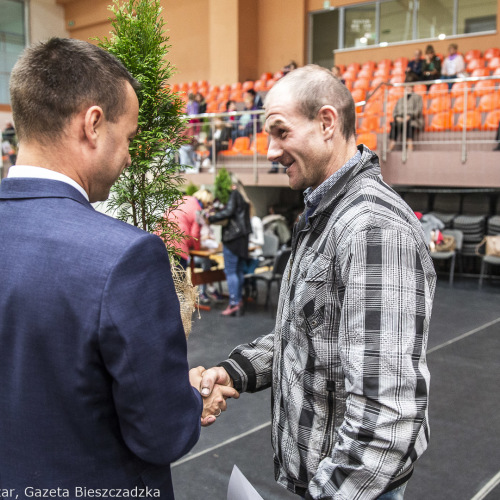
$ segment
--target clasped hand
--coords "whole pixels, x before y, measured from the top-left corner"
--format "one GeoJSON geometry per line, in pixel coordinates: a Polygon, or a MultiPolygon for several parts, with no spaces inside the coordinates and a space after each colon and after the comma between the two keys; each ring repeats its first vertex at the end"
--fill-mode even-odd
{"type": "Polygon", "coordinates": [[[189,375],[191,385],[199,391],[203,398],[203,411],[201,417],[201,426],[208,426],[213,424],[222,411],[226,411],[227,407],[226,399],[231,398],[239,399],[239,393],[232,386],[232,381],[225,370],[219,367],[215,367],[208,370],[200,366],[190,370],[189,375]]]}

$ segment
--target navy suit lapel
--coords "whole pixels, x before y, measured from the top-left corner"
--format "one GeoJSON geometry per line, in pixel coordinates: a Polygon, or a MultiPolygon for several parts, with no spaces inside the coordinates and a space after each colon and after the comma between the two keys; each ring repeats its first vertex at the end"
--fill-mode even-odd
{"type": "Polygon", "coordinates": [[[0,199],[23,199],[46,198],[67,198],[72,199],[79,203],[92,209],[94,209],[89,202],[77,189],[67,183],[55,180],[32,178],[7,178],[2,180],[0,187],[0,199]]]}

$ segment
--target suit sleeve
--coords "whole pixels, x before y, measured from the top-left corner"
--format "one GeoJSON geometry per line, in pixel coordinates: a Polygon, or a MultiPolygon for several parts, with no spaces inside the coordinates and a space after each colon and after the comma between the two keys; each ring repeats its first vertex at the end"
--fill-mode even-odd
{"type": "Polygon", "coordinates": [[[188,452],[199,439],[202,407],[201,396],[189,383],[186,339],[180,315],[179,302],[174,288],[167,251],[163,243],[158,237],[146,234],[126,249],[111,270],[103,293],[99,340],[103,361],[112,379],[113,396],[123,438],[130,450],[144,461],[159,465],[169,464],[188,452]]]}

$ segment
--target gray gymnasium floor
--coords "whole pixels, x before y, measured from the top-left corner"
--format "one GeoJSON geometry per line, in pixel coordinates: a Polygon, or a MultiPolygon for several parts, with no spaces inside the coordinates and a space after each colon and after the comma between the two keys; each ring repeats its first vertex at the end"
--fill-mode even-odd
{"type": "MultiPolygon", "coordinates": [[[[418,463],[405,495],[405,500],[500,500],[500,280],[486,282],[480,291],[475,278],[457,278],[454,287],[450,288],[444,275],[438,281],[429,338],[428,361],[432,376],[430,409],[431,441],[429,449],[418,463]]],[[[234,463],[252,483],[264,500],[299,499],[274,483],[270,437],[270,390],[254,394],[243,394],[238,401],[230,401],[228,410],[211,427],[202,429],[200,441],[188,455],[173,465],[172,473],[177,500],[225,499],[230,476],[234,463]]],[[[191,367],[201,364],[208,367],[225,358],[233,346],[253,339],[260,334],[271,331],[274,321],[275,291],[272,304],[267,311],[261,303],[265,294],[263,290],[259,302],[249,305],[245,316],[232,318],[221,317],[222,304],[208,312],[200,311],[201,319],[196,314],[188,343],[191,367]]]]}

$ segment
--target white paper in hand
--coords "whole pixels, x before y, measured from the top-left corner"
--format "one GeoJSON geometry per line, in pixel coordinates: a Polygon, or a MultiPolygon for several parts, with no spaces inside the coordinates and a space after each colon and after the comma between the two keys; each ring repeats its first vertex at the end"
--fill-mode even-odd
{"type": "Polygon", "coordinates": [[[235,464],[232,472],[229,483],[227,496],[227,500],[263,500],[263,499],[247,479],[242,473],[235,464]]]}

